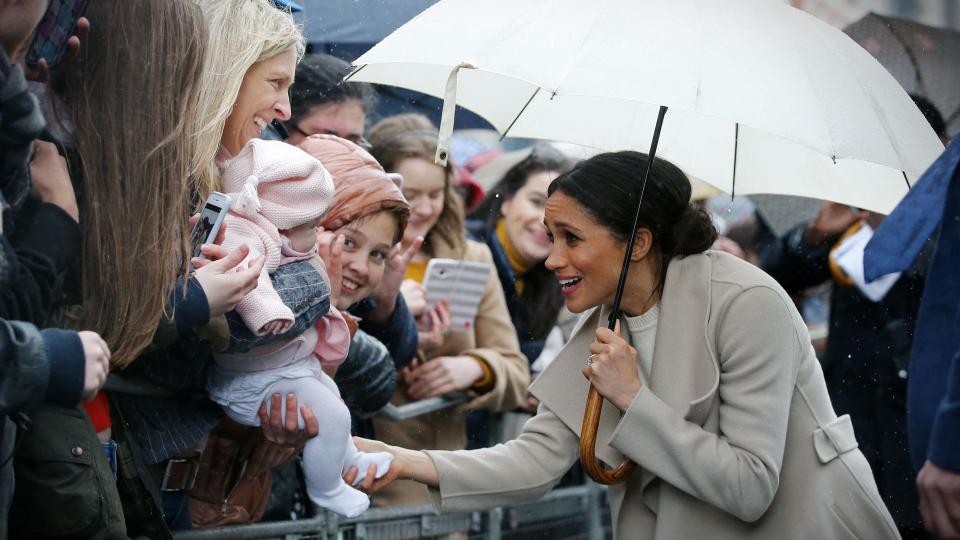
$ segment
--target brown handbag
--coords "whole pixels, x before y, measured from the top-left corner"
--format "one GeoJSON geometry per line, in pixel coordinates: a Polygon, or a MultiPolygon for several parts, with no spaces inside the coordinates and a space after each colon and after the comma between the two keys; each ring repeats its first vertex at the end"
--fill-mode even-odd
{"type": "Polygon", "coordinates": [[[263,440],[259,429],[238,424],[225,418],[211,431],[199,461],[199,467],[195,483],[189,495],[189,508],[191,521],[194,528],[205,528],[259,521],[265,512],[270,495],[272,476],[270,468],[266,467],[258,472],[247,466],[254,450],[263,440]]]}

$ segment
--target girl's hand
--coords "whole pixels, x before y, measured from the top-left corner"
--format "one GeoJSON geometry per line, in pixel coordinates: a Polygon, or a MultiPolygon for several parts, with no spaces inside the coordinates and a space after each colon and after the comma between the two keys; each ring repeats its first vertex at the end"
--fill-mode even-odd
{"type": "Polygon", "coordinates": [[[342,234],[338,234],[318,227],[317,237],[318,253],[325,265],[329,281],[330,295],[330,305],[340,308],[338,303],[341,286],[342,276],[342,264],[341,259],[343,251],[345,238],[342,234]]]}
{"type": "Polygon", "coordinates": [[[442,300],[432,309],[427,311],[417,318],[418,336],[418,347],[428,350],[439,346],[443,343],[445,334],[452,324],[452,320],[449,307],[449,302],[446,300],[442,300]]]}
{"type": "Polygon", "coordinates": [[[592,354],[588,364],[583,370],[584,375],[598,391],[605,398],[622,411],[627,410],[642,386],[638,375],[637,351],[622,338],[619,320],[613,332],[604,327],[596,330],[596,341],[588,348],[592,354]]]}
{"type": "Polygon", "coordinates": [[[391,250],[386,260],[385,270],[380,283],[374,290],[372,295],[378,307],[368,314],[367,318],[377,322],[386,322],[392,314],[396,303],[397,294],[400,294],[403,276],[410,261],[419,250],[423,241],[423,237],[417,237],[410,246],[404,249],[401,243],[396,244],[391,250]]]}
{"type": "Polygon", "coordinates": [[[425,295],[426,291],[422,284],[410,279],[403,279],[400,285],[400,292],[403,296],[409,311],[415,317],[420,317],[426,310],[426,300],[425,295]]]}
{"type": "Polygon", "coordinates": [[[456,391],[468,389],[482,377],[484,372],[479,360],[470,356],[441,356],[403,370],[402,375],[407,386],[407,394],[414,399],[423,399],[444,395],[456,391]]]}
{"type": "MultiPolygon", "coordinates": [[[[265,261],[265,255],[253,259],[245,269],[241,264],[249,253],[249,247],[243,245],[219,260],[203,265],[197,269],[194,275],[205,293],[210,308],[210,317],[216,317],[234,309],[244,296],[255,288],[265,261]]],[[[222,253],[222,248],[210,249],[215,246],[204,245],[202,251],[208,258],[212,256],[212,252],[222,253]]],[[[198,263],[194,258],[194,267],[198,263]]]]}
{"type": "Polygon", "coordinates": [[[276,393],[271,398],[269,408],[266,402],[262,403],[258,413],[262,434],[266,440],[277,445],[289,448],[295,448],[299,454],[308,439],[315,437],[319,434],[319,424],[314,413],[310,407],[306,406],[298,407],[297,395],[291,394],[286,395],[286,405],[284,409],[280,393],[276,393]],[[304,430],[299,429],[299,416],[303,416],[304,430]]]}

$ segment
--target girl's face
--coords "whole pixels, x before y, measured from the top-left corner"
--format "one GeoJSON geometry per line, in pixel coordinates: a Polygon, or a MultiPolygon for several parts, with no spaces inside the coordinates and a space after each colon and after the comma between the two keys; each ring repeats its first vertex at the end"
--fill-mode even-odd
{"type": "Polygon", "coordinates": [[[370,296],[382,279],[388,255],[392,247],[398,225],[396,219],[390,212],[382,211],[346,224],[336,232],[344,236],[344,247],[341,259],[342,265],[342,283],[337,308],[342,310],[370,296]]]}
{"type": "Polygon", "coordinates": [[[312,107],[296,124],[288,123],[290,134],[286,142],[296,145],[308,136],[318,134],[329,134],[348,140],[362,146],[367,143],[363,138],[363,134],[365,122],[365,113],[362,103],[354,98],[340,103],[332,103],[312,107]]]}
{"type": "Polygon", "coordinates": [[[613,302],[619,275],[621,258],[627,244],[614,237],[606,227],[594,219],[587,209],[573,198],[561,192],[556,192],[546,200],[544,221],[553,244],[545,263],[548,270],[554,272],[566,301],[566,306],[571,312],[579,313],[596,306],[613,302]],[[611,253],[616,255],[611,261],[611,253]]]}
{"type": "Polygon", "coordinates": [[[261,131],[276,118],[282,121],[290,119],[290,107],[288,90],[294,79],[297,59],[295,49],[291,48],[282,53],[253,65],[247,70],[231,112],[226,121],[221,143],[232,155],[236,155],[249,140],[259,136],[261,131]]]}
{"type": "Polygon", "coordinates": [[[447,173],[445,169],[428,160],[420,158],[406,158],[397,163],[395,172],[400,174],[404,177],[403,194],[411,208],[411,215],[405,231],[403,241],[404,245],[408,245],[414,241],[417,236],[426,237],[438,220],[442,212],[445,200],[445,191],[447,179],[447,173]]]}
{"type": "Polygon", "coordinates": [[[529,176],[524,186],[502,204],[501,209],[508,239],[523,262],[530,267],[543,262],[547,257],[551,248],[551,243],[547,235],[547,230],[543,223],[544,217],[544,208],[547,198],[547,187],[560,174],[553,171],[534,172],[529,176]]]}

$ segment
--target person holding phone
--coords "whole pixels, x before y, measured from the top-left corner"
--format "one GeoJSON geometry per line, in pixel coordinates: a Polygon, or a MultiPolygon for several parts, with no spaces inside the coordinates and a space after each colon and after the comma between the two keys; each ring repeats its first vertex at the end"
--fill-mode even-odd
{"type": "MultiPolygon", "coordinates": [[[[374,429],[381,440],[407,447],[452,449],[465,448],[466,432],[463,411],[474,409],[501,411],[513,409],[524,400],[529,379],[528,364],[522,354],[507,310],[501,285],[495,273],[490,271],[474,324],[468,331],[443,333],[449,325],[449,314],[443,308],[425,311],[425,301],[420,281],[430,258],[439,257],[493,263],[488,247],[465,238],[462,204],[452,184],[452,166],[442,167],[432,162],[436,152],[437,130],[422,115],[408,114],[388,118],[373,126],[369,134],[374,156],[386,170],[404,176],[403,192],[411,207],[411,215],[401,243],[408,248],[421,236],[425,239],[406,269],[403,294],[412,312],[417,315],[423,328],[416,363],[402,371],[393,402],[399,404],[459,391],[467,392],[469,400],[461,406],[396,423],[374,418],[374,429]]],[[[427,502],[427,494],[424,488],[413,483],[399,483],[378,495],[374,504],[388,506],[427,502]]]]}
{"type": "Polygon", "coordinates": [[[708,214],[690,203],[691,184],[680,168],[657,158],[642,190],[648,156],[634,151],[595,155],[554,180],[549,187],[544,219],[553,244],[545,265],[555,274],[569,310],[583,314],[567,346],[529,389],[542,403],[518,439],[491,448],[456,452],[397,448],[373,441],[357,441],[362,449],[393,452],[396,457],[389,474],[376,482],[368,471],[366,486],[376,491],[396,477],[417,480],[431,487],[433,503],[442,511],[463,511],[533,500],[545,496],[578,457],[586,396],[591,383],[606,400],[597,436],[597,456],[609,466],[618,466],[626,457],[638,467],[624,482],[609,487],[614,538],[693,539],[844,538],[899,539],[899,534],[879,494],[866,459],[858,449],[849,417],[835,415],[806,327],[789,296],[769,275],[732,255],[710,250],[717,233],[708,214]],[[608,330],[608,316],[638,205],[640,217],[616,330],[608,330]]]}

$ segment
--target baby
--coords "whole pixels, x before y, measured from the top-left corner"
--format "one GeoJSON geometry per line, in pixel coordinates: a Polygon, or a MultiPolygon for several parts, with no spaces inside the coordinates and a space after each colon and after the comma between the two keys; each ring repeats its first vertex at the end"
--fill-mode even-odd
{"type": "MultiPolygon", "coordinates": [[[[392,458],[389,453],[364,453],[357,450],[350,435],[350,415],[330,375],[344,359],[349,349],[350,335],[346,322],[331,301],[329,312],[312,327],[300,334],[242,353],[216,353],[207,386],[211,399],[221,405],[230,418],[244,425],[259,426],[258,409],[268,396],[294,394],[315,412],[320,424],[320,435],[307,441],[302,455],[308,494],[315,504],[348,517],[359,515],[369,507],[369,497],[341,480],[343,471],[350,466],[356,466],[363,477],[371,464],[376,464],[378,478],[388,471],[392,458]]],[[[253,139],[227,164],[223,177],[224,190],[232,197],[223,246],[230,251],[245,243],[250,247],[249,260],[266,254],[266,262],[257,287],[243,298],[236,310],[248,328],[257,335],[286,332],[294,322],[294,313],[281,301],[268,276],[280,266],[291,262],[312,259],[322,274],[322,264],[317,256],[317,227],[334,194],[333,180],[319,161],[297,148],[282,142],[253,139]]]]}

